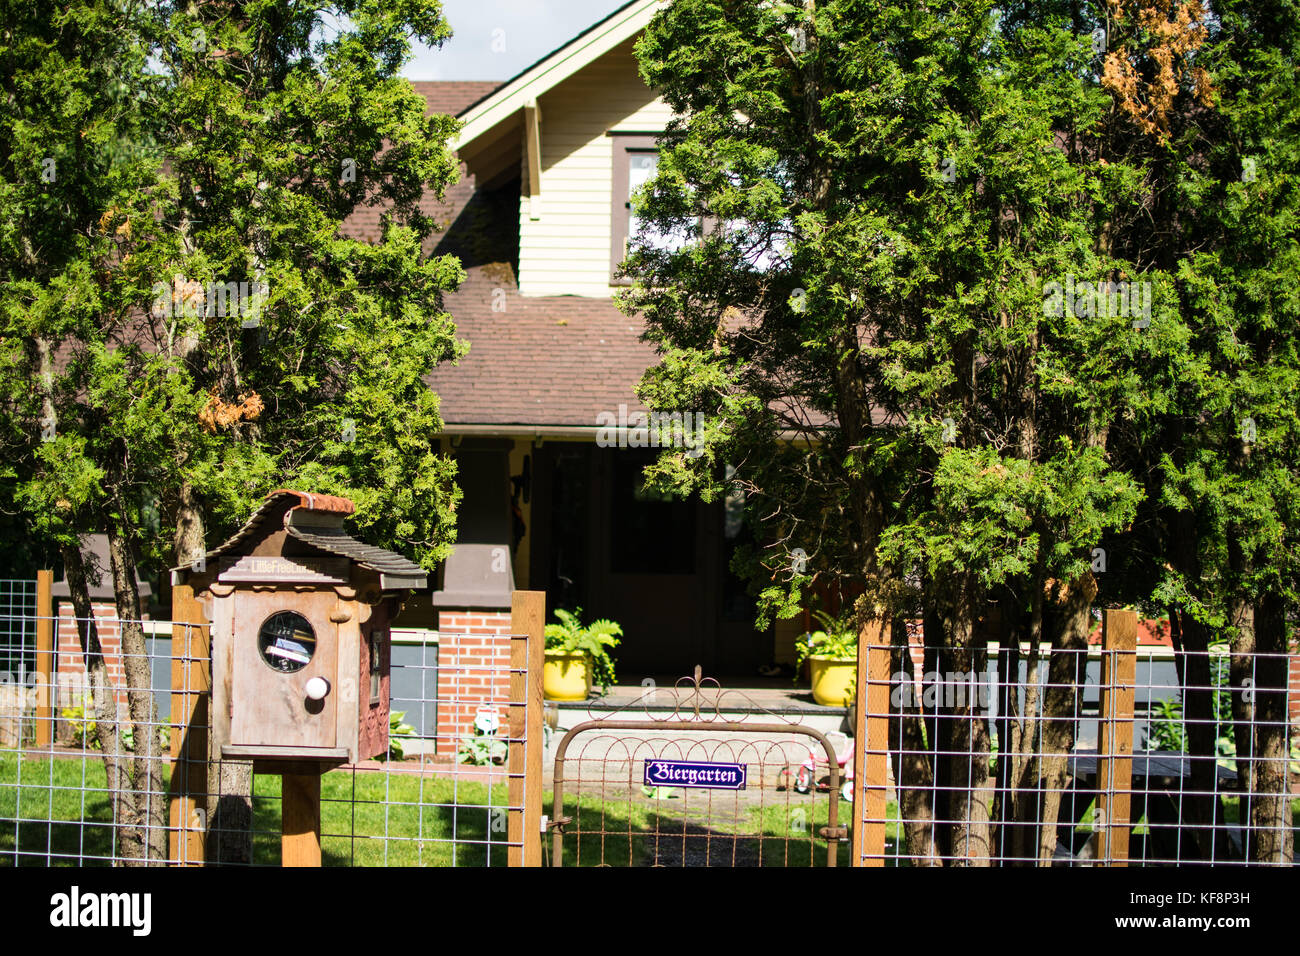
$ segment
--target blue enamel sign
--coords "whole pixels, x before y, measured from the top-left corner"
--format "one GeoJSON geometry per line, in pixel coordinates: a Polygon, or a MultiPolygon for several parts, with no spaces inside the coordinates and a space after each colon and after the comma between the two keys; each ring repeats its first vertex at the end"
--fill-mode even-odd
{"type": "Polygon", "coordinates": [[[714,789],[739,790],[746,788],[746,765],[733,763],[693,762],[650,759],[645,762],[644,783],[651,786],[688,787],[714,789]]]}

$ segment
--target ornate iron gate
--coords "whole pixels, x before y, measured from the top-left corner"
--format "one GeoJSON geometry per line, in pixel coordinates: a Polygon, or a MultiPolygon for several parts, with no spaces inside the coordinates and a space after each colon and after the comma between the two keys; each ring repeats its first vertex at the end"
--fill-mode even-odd
{"type": "Polygon", "coordinates": [[[714,679],[703,679],[697,666],[694,677],[680,679],[672,689],[651,688],[637,700],[606,716],[586,720],[566,732],[555,751],[551,865],[746,866],[815,865],[824,840],[825,865],[835,866],[839,846],[847,840],[847,830],[839,824],[841,769],[835,748],[825,733],[766,711],[738,691],[723,691],[714,679]],[[628,719],[628,711],[645,710],[646,719],[628,719]],[[814,795],[824,787],[830,798],[824,804],[814,795]]]}

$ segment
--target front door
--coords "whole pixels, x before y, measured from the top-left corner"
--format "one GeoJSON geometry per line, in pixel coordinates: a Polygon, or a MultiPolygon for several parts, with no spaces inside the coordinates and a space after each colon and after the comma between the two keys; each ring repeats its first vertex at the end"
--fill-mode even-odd
{"type": "Polygon", "coordinates": [[[593,503],[599,512],[602,559],[592,611],[618,620],[625,632],[617,653],[621,682],[690,672],[697,663],[712,669],[716,610],[711,563],[706,555],[711,509],[698,500],[655,492],[646,486],[642,471],[657,456],[655,450],[609,449],[595,452],[601,496],[593,503]]]}
{"type": "Polygon", "coordinates": [[[336,705],[339,689],[333,686],[337,675],[338,626],[330,621],[330,613],[337,607],[338,597],[333,591],[294,595],[291,602],[284,593],[256,592],[235,603],[231,704],[231,743],[236,746],[285,746],[335,748],[337,734],[336,705]],[[306,683],[316,676],[329,682],[329,691],[321,701],[309,698],[306,683]]]}

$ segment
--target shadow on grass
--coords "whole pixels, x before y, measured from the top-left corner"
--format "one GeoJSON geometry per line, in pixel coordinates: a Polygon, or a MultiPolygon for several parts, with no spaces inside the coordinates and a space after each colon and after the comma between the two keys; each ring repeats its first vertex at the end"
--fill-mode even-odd
{"type": "Polygon", "coordinates": [[[105,791],[106,772],[98,755],[92,754],[82,758],[52,760],[23,758],[21,764],[12,752],[0,754],[0,865],[35,866],[85,866],[108,865],[115,851],[112,809],[105,791]]]}
{"type": "MultiPolygon", "coordinates": [[[[811,798],[805,802],[763,807],[747,807],[720,813],[716,819],[668,800],[623,801],[583,793],[580,797],[566,796],[563,815],[569,818],[561,841],[564,866],[783,867],[827,866],[829,843],[816,834],[828,823],[828,800],[811,798]]],[[[846,841],[836,843],[836,866],[849,866],[851,849],[846,841]]],[[[851,816],[851,805],[841,802],[840,824],[851,816]]],[[[546,846],[548,862],[554,851],[551,839],[546,846]]],[[[548,793],[546,807],[553,808],[553,798],[548,793]]]]}

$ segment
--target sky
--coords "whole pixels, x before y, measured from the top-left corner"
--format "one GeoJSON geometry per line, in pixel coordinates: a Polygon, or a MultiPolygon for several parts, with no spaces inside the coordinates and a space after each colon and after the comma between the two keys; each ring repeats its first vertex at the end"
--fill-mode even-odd
{"type": "Polygon", "coordinates": [[[416,45],[415,56],[403,72],[410,80],[505,80],[515,75],[625,4],[628,0],[443,0],[444,13],[455,35],[439,50],[416,45]]]}

